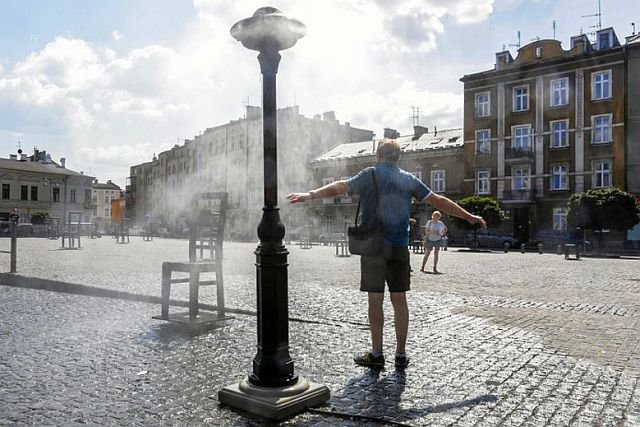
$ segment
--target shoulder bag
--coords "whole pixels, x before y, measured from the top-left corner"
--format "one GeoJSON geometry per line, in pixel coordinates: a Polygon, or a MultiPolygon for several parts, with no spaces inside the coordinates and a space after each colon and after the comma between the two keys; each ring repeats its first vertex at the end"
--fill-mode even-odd
{"type": "Polygon", "coordinates": [[[355,225],[348,227],[347,232],[348,236],[349,252],[356,255],[379,256],[389,258],[391,254],[391,247],[385,241],[384,236],[384,232],[378,211],[379,207],[378,192],[377,183],[375,175],[375,170],[372,169],[372,177],[374,188],[374,201],[376,206],[375,213],[375,221],[370,225],[366,226],[358,223],[360,207],[360,199],[358,203],[355,220],[355,225]]]}

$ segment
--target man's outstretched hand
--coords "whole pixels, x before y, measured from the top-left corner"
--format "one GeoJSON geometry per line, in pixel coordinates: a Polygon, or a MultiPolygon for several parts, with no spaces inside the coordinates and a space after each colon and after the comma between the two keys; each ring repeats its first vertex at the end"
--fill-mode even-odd
{"type": "Polygon", "coordinates": [[[472,224],[478,224],[482,230],[487,229],[487,225],[486,222],[481,216],[477,215],[472,215],[467,221],[472,224]]]}
{"type": "Polygon", "coordinates": [[[291,193],[286,196],[286,197],[291,203],[295,203],[304,202],[312,199],[310,193],[306,192],[307,193],[291,193]]]}

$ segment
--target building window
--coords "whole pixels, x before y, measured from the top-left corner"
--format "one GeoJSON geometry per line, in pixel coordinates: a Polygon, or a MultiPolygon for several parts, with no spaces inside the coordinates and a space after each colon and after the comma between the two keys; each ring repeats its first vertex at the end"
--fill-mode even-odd
{"type": "Polygon", "coordinates": [[[513,133],[512,148],[517,149],[525,150],[529,149],[530,145],[530,128],[529,124],[524,126],[513,126],[513,133]]]}
{"type": "Polygon", "coordinates": [[[530,166],[515,166],[512,170],[512,186],[513,190],[526,190],[530,189],[530,166]]]}
{"type": "Polygon", "coordinates": [[[611,160],[597,160],[592,163],[593,172],[592,183],[593,188],[606,188],[611,187],[612,179],[611,164],[611,160]]]}
{"type": "Polygon", "coordinates": [[[611,124],[612,116],[611,114],[605,114],[607,115],[592,116],[592,143],[595,144],[610,143],[612,140],[611,124]]]}
{"type": "Polygon", "coordinates": [[[70,190],[70,201],[71,203],[75,203],[76,201],[76,190],[70,190]]]}
{"type": "Polygon", "coordinates": [[[566,77],[564,78],[551,80],[551,106],[560,106],[568,104],[568,89],[569,85],[568,78],[566,77]]]}
{"type": "Polygon", "coordinates": [[[597,100],[606,99],[611,97],[611,70],[605,71],[592,73],[592,100],[597,100]]]}
{"type": "Polygon", "coordinates": [[[445,192],[445,170],[432,170],[431,173],[431,188],[434,192],[439,193],[445,192]]]}
{"type": "Polygon", "coordinates": [[[551,185],[551,190],[568,190],[568,169],[566,165],[553,165],[551,169],[552,174],[551,185]]]}
{"type": "Polygon", "coordinates": [[[109,204],[111,201],[111,196],[107,195],[105,195],[104,198],[104,204],[109,204]]]}
{"type": "Polygon", "coordinates": [[[529,93],[528,95],[529,87],[527,86],[519,86],[513,88],[513,112],[520,112],[529,110],[529,93]]]}
{"type": "Polygon", "coordinates": [[[110,217],[110,208],[105,207],[104,210],[104,217],[110,217]]]}
{"type": "Polygon", "coordinates": [[[567,209],[563,207],[558,208],[553,208],[553,230],[560,231],[565,231],[567,228],[567,209]]]}
{"type": "Polygon", "coordinates": [[[484,129],[476,131],[476,154],[489,154],[491,150],[490,139],[490,129],[484,129]]]}
{"type": "Polygon", "coordinates": [[[38,187],[36,186],[31,186],[31,201],[37,201],[38,199],[38,187]]]}
{"type": "Polygon", "coordinates": [[[421,167],[417,167],[415,171],[414,170],[413,175],[417,177],[421,182],[422,180],[422,172],[421,167]]]}
{"type": "Polygon", "coordinates": [[[28,200],[28,186],[24,185],[22,185],[21,188],[21,200],[28,200]]]}
{"type": "Polygon", "coordinates": [[[92,198],[91,195],[91,190],[89,189],[85,189],[85,196],[84,198],[85,202],[90,202],[92,198]]]}
{"type": "Polygon", "coordinates": [[[490,194],[490,170],[477,170],[477,186],[476,190],[477,194],[482,195],[490,194]]]}
{"type": "Polygon", "coordinates": [[[600,32],[598,35],[598,40],[597,38],[598,46],[598,50],[607,49],[612,47],[612,34],[609,30],[605,32],[600,32]]]}
{"type": "Polygon", "coordinates": [[[483,92],[475,95],[476,115],[478,117],[486,117],[490,115],[490,96],[489,92],[483,92]]]}
{"type": "Polygon", "coordinates": [[[54,187],[52,190],[53,202],[60,202],[60,189],[54,187]]]}
{"type": "Polygon", "coordinates": [[[10,199],[10,184],[2,184],[2,198],[3,200],[7,200],[10,199]]]}
{"type": "Polygon", "coordinates": [[[568,147],[568,120],[562,120],[560,121],[555,121],[551,122],[551,147],[554,148],[568,147]]]}

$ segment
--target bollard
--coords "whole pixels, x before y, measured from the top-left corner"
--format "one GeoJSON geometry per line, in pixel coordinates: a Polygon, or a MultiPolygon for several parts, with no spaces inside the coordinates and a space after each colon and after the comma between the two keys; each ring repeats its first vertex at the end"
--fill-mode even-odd
{"type": "Polygon", "coordinates": [[[16,273],[17,269],[16,265],[17,263],[17,227],[19,216],[16,209],[14,209],[14,213],[10,215],[11,227],[11,232],[10,255],[10,273],[16,273]]]}
{"type": "Polygon", "coordinates": [[[562,253],[562,245],[558,244],[557,247],[557,255],[561,255],[562,253]]]}
{"type": "Polygon", "coordinates": [[[523,242],[521,245],[521,253],[524,254],[525,252],[525,245],[523,242]]]}
{"type": "Polygon", "coordinates": [[[541,242],[540,241],[537,245],[538,253],[541,254],[543,253],[543,243],[541,242]]]}
{"type": "Polygon", "coordinates": [[[12,222],[11,242],[10,247],[10,273],[16,273],[17,269],[16,265],[17,263],[17,222],[12,222]]]}
{"type": "Polygon", "coordinates": [[[503,246],[504,252],[504,253],[508,253],[509,249],[511,245],[509,242],[504,242],[503,246]]]}

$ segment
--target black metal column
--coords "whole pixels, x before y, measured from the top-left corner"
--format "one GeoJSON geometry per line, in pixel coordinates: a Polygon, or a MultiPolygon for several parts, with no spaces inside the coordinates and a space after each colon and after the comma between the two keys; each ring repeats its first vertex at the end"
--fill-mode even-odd
{"type": "Polygon", "coordinates": [[[253,372],[247,380],[252,384],[265,387],[282,387],[296,383],[298,379],[294,372],[294,363],[289,354],[288,305],[288,252],[283,243],[285,228],[280,219],[277,203],[278,192],[277,185],[277,127],[276,78],[280,57],[278,50],[266,50],[259,53],[258,58],[263,76],[263,133],[264,155],[264,200],[263,215],[257,230],[260,243],[256,250],[257,288],[257,336],[258,340],[257,353],[253,361],[253,372]]]}

